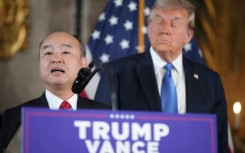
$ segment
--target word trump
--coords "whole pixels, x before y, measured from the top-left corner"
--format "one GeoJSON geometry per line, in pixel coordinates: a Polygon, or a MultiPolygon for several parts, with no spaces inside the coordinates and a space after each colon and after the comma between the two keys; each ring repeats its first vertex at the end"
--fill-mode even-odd
{"type": "Polygon", "coordinates": [[[159,153],[159,142],[162,138],[167,136],[170,132],[169,128],[166,124],[160,123],[145,123],[141,124],[136,122],[121,122],[123,123],[115,122],[110,123],[102,121],[82,121],[76,120],[73,125],[78,128],[79,135],[79,139],[84,140],[86,146],[89,152],[90,153],[98,153],[96,152],[105,153],[128,153],[132,152],[143,153],[159,153]]]}

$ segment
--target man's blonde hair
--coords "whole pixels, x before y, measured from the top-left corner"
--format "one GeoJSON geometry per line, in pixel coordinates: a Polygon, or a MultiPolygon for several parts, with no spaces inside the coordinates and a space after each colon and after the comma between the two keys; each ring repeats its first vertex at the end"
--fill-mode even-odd
{"type": "MultiPolygon", "coordinates": [[[[152,10],[156,9],[159,8],[165,9],[180,8],[186,10],[188,13],[189,20],[188,18],[189,25],[189,28],[194,29],[195,27],[195,6],[188,1],[186,0],[156,0],[152,8],[152,10]]],[[[149,23],[152,19],[152,18],[154,15],[153,11],[151,11],[150,15],[149,16],[148,21],[149,23]]]]}

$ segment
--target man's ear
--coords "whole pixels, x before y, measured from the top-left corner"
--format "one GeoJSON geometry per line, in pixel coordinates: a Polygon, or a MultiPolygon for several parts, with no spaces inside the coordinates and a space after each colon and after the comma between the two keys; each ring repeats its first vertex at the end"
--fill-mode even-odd
{"type": "Polygon", "coordinates": [[[189,42],[190,42],[190,41],[192,38],[194,34],[194,31],[192,29],[188,29],[187,32],[186,37],[184,42],[185,44],[189,42]]]}
{"type": "Polygon", "coordinates": [[[81,62],[82,66],[85,67],[87,66],[87,61],[85,57],[82,57],[81,62]]]}
{"type": "Polygon", "coordinates": [[[147,33],[150,34],[151,32],[151,28],[152,24],[149,22],[147,26],[147,33]]]}

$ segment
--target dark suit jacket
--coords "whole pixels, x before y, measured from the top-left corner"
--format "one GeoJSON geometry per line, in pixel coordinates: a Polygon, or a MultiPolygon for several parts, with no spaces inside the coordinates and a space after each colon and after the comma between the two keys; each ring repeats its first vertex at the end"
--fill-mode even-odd
{"type": "MultiPolygon", "coordinates": [[[[14,135],[16,130],[17,130],[21,123],[21,108],[24,107],[49,107],[48,104],[45,94],[42,94],[40,97],[29,101],[13,108],[8,109],[4,112],[3,117],[3,124],[2,129],[0,135],[0,152],[2,152],[4,148],[6,148],[8,144],[14,135]]],[[[107,105],[100,103],[98,103],[92,100],[83,98],[79,96],[78,95],[77,108],[78,109],[82,109],[80,108],[87,109],[111,109],[111,107],[107,105]]]]}
{"type": "MultiPolygon", "coordinates": [[[[144,53],[131,56],[115,60],[110,63],[105,65],[110,71],[115,83],[118,99],[118,108],[121,110],[131,110],[154,111],[162,111],[161,102],[156,80],[153,64],[150,53],[149,51],[144,53]]],[[[217,118],[218,138],[218,151],[223,153],[227,152],[228,143],[227,138],[227,115],[226,102],[223,87],[219,75],[215,72],[203,65],[198,64],[184,58],[183,61],[185,75],[186,91],[186,101],[187,113],[199,113],[216,114],[217,118]],[[194,75],[199,77],[194,77],[194,75]]],[[[96,95],[95,100],[105,103],[111,101],[110,94],[111,90],[108,84],[107,76],[102,75],[96,95]]]]}

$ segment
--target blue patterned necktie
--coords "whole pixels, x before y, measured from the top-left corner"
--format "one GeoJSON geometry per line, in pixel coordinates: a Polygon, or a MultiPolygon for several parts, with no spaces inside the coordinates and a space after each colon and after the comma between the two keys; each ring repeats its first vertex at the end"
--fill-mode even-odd
{"type": "Polygon", "coordinates": [[[166,70],[166,72],[162,82],[161,96],[162,108],[163,112],[172,113],[178,113],[178,109],[177,98],[176,88],[172,77],[171,70],[173,67],[174,66],[170,63],[167,63],[164,67],[166,70]]]}

